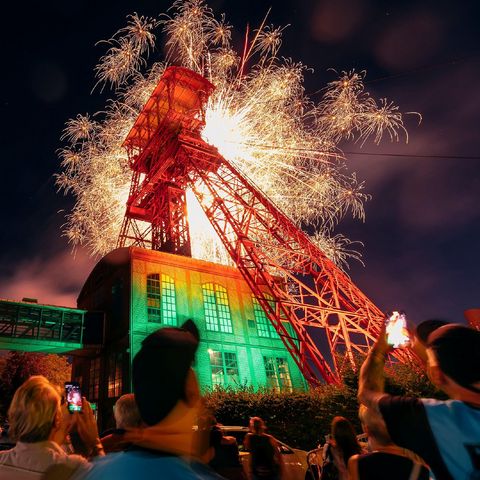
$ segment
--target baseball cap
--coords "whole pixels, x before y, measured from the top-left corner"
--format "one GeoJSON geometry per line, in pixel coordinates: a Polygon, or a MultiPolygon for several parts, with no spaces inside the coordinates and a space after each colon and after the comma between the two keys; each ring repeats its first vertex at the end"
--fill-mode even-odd
{"type": "Polygon", "coordinates": [[[428,348],[433,351],[442,372],[453,380],[459,385],[472,391],[480,393],[480,389],[473,385],[480,381],[480,331],[458,324],[448,324],[433,331],[428,338],[428,348]]]}
{"type": "Polygon", "coordinates": [[[190,368],[194,360],[199,341],[199,331],[192,320],[188,320],[180,328],[168,327],[162,328],[154,332],[145,338],[139,351],[135,356],[132,363],[132,380],[135,397],[142,420],[149,425],[155,425],[168,415],[180,399],[185,399],[185,382],[190,368]]]}
{"type": "Polygon", "coordinates": [[[438,319],[428,319],[418,324],[415,330],[415,335],[420,341],[423,345],[427,345],[429,335],[435,330],[450,323],[444,320],[438,319]]]}

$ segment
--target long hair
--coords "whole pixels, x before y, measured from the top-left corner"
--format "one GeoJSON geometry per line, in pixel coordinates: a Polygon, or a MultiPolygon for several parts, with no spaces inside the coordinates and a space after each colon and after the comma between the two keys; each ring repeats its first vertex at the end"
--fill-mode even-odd
{"type": "Polygon", "coordinates": [[[353,426],[350,421],[343,417],[339,416],[333,418],[331,428],[331,434],[336,444],[342,453],[345,464],[346,466],[350,457],[361,452],[361,447],[357,441],[355,432],[353,426]]]}

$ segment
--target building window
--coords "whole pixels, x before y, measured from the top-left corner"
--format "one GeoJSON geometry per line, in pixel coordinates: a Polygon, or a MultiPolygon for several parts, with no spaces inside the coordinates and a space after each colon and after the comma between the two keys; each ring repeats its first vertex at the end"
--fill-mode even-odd
{"type": "Polygon", "coordinates": [[[232,352],[225,352],[209,350],[211,368],[212,372],[212,385],[229,386],[239,386],[239,372],[237,358],[236,354],[232,352]]]}
{"type": "Polygon", "coordinates": [[[100,357],[90,360],[89,381],[89,395],[88,399],[91,401],[94,400],[98,400],[99,396],[100,372],[100,357]]]}
{"type": "Polygon", "coordinates": [[[147,299],[148,321],[151,322],[163,323],[167,325],[177,325],[176,310],[176,302],[175,287],[173,278],[164,274],[152,274],[147,276],[147,299]]]}
{"type": "Polygon", "coordinates": [[[122,354],[120,353],[114,352],[109,355],[108,376],[108,398],[115,398],[120,396],[122,392],[122,378],[123,374],[122,363],[122,354]]]}
{"type": "Polygon", "coordinates": [[[227,293],[226,289],[220,285],[212,283],[202,285],[205,312],[206,326],[207,330],[218,331],[224,333],[233,333],[231,317],[227,293]]]}
{"type": "Polygon", "coordinates": [[[149,322],[161,322],[161,289],[160,278],[159,274],[152,274],[147,276],[147,297],[148,319],[149,322]]]}
{"type": "Polygon", "coordinates": [[[271,357],[267,357],[263,356],[267,380],[267,386],[272,389],[279,391],[292,391],[292,384],[287,360],[285,358],[271,357]]]}
{"type": "Polygon", "coordinates": [[[173,278],[167,275],[163,274],[161,276],[161,283],[162,299],[161,303],[162,311],[162,322],[167,325],[177,325],[176,308],[176,301],[175,286],[173,278]]]}
{"type": "MultiPolygon", "coordinates": [[[[252,295],[254,313],[258,334],[260,337],[275,338],[279,338],[277,331],[268,318],[265,312],[255,296],[252,295]]],[[[268,294],[264,294],[265,298],[273,307],[273,297],[268,294]]]]}

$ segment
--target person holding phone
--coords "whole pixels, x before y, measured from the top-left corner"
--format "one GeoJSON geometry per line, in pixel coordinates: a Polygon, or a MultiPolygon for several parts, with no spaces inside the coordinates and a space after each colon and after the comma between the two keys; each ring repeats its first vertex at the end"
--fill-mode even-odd
{"type": "Polygon", "coordinates": [[[389,436],[396,445],[409,449],[424,459],[438,480],[479,478],[480,474],[480,332],[459,324],[447,324],[433,330],[426,340],[427,373],[432,382],[451,398],[446,401],[439,401],[435,399],[392,396],[384,393],[384,367],[386,354],[394,347],[388,343],[385,325],[360,370],[358,398],[359,402],[380,415],[385,423],[389,436]]]}
{"type": "Polygon", "coordinates": [[[79,455],[68,455],[61,447],[70,429],[75,426],[82,440],[92,453],[102,454],[97,442],[98,434],[92,412],[87,403],[84,414],[69,415],[66,405],[62,405],[62,398],[55,386],[42,376],[32,376],[17,389],[12,400],[8,413],[8,417],[10,424],[9,434],[16,443],[15,447],[9,450],[0,452],[0,479],[7,479],[12,480],[30,478],[36,475],[35,479],[57,464],[73,470],[89,466],[86,458],[79,455]]]}

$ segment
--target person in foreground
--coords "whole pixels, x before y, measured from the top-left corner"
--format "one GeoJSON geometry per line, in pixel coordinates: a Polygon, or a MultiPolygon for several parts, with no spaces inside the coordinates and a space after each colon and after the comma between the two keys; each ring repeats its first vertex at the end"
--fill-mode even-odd
{"type": "Polygon", "coordinates": [[[427,362],[427,373],[432,382],[451,398],[446,401],[392,396],[384,393],[384,371],[385,357],[391,348],[387,342],[384,328],[361,368],[359,382],[359,391],[358,396],[360,403],[380,414],[384,421],[391,439],[395,444],[413,451],[425,460],[431,469],[437,480],[464,479],[480,478],[480,332],[454,323],[437,328],[429,334],[426,344],[427,362]]]}
{"type": "Polygon", "coordinates": [[[277,480],[282,478],[283,466],[283,462],[276,439],[272,436],[267,434],[265,423],[261,417],[251,417],[249,425],[250,432],[245,436],[243,444],[245,449],[250,452],[251,458],[251,476],[253,480],[277,480]]]}
{"type": "Polygon", "coordinates": [[[98,439],[98,433],[93,414],[85,400],[86,411],[81,415],[77,412],[73,414],[68,413],[67,407],[61,405],[61,397],[56,388],[44,376],[32,376],[17,389],[12,400],[8,413],[10,428],[9,434],[16,443],[15,447],[9,450],[0,452],[0,480],[18,480],[38,478],[51,467],[55,465],[63,465],[68,468],[82,468],[88,465],[87,459],[79,455],[69,455],[60,447],[64,443],[71,428],[75,428],[90,456],[104,455],[98,439]]]}
{"type": "Polygon", "coordinates": [[[362,452],[361,446],[357,440],[354,428],[350,421],[344,417],[340,416],[335,416],[332,421],[330,438],[324,447],[323,452],[322,479],[335,478],[341,480],[347,480],[348,476],[347,471],[347,464],[351,456],[362,452]]]}
{"type": "Polygon", "coordinates": [[[200,413],[202,404],[197,379],[191,366],[199,343],[198,330],[192,321],[188,321],[180,328],[163,328],[149,335],[142,343],[142,347],[133,360],[132,376],[135,398],[142,422],[142,427],[127,429],[123,439],[133,445],[128,450],[110,454],[95,462],[85,477],[91,480],[113,479],[117,480],[132,479],[139,480],[157,477],[171,480],[182,479],[220,479],[218,475],[200,462],[206,453],[208,445],[208,430],[204,446],[198,440],[198,436],[193,428],[200,413]]]}
{"type": "Polygon", "coordinates": [[[359,411],[359,416],[364,432],[367,434],[370,452],[350,457],[348,464],[348,480],[429,480],[429,471],[422,459],[412,452],[393,443],[388,433],[384,422],[380,415],[373,410],[361,405],[359,411]]]}
{"type": "Polygon", "coordinates": [[[219,425],[213,417],[212,426],[210,432],[210,444],[214,451],[214,455],[209,464],[210,467],[223,477],[230,480],[245,480],[242,464],[239,457],[239,448],[235,437],[224,435],[220,423],[219,425]]]}

